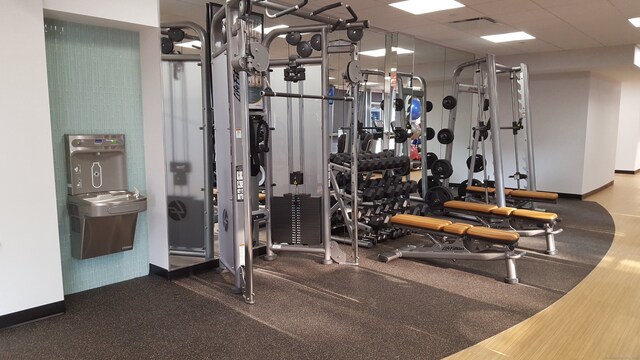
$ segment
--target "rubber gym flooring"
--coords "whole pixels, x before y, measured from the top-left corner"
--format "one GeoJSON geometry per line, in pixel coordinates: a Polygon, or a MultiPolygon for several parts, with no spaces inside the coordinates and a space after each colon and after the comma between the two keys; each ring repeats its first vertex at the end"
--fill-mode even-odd
{"type": "Polygon", "coordinates": [[[438,359],[467,347],[506,329],[542,310],[561,297],[589,273],[606,253],[613,239],[614,225],[611,216],[599,205],[593,202],[561,199],[559,204],[545,207],[561,215],[563,232],[557,236],[558,255],[552,257],[543,254],[545,243],[542,237],[521,239],[520,246],[527,251],[527,256],[516,262],[521,285],[509,285],[502,282],[506,269],[503,261],[418,261],[401,259],[385,264],[374,260],[379,252],[422,240],[414,236],[384,243],[373,249],[361,249],[361,266],[320,265],[318,255],[282,254],[274,262],[256,261],[255,283],[256,305],[248,306],[229,291],[230,275],[210,272],[171,282],[155,276],[148,276],[72,295],[66,297],[67,311],[65,315],[0,331],[0,359],[146,358],[259,359],[284,358],[292,359],[403,358],[438,359]]]}

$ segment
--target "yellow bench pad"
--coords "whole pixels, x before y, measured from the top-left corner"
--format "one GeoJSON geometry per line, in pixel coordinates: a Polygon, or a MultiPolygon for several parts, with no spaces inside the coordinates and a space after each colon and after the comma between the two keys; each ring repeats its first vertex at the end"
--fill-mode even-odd
{"type": "Polygon", "coordinates": [[[266,194],[262,193],[259,193],[258,196],[259,201],[265,201],[266,199],[266,194]]]}
{"type": "Polygon", "coordinates": [[[390,221],[394,224],[403,225],[424,229],[436,231],[441,231],[445,226],[453,224],[452,222],[447,220],[438,219],[414,215],[404,214],[400,214],[392,217],[390,221]]]}
{"type": "Polygon", "coordinates": [[[482,240],[495,243],[499,243],[507,245],[511,245],[516,243],[519,239],[519,233],[512,231],[508,231],[502,230],[483,227],[473,227],[468,229],[466,235],[470,237],[478,240],[482,240]]]}
{"type": "Polygon", "coordinates": [[[491,211],[491,214],[501,216],[507,217],[511,215],[517,208],[509,207],[500,207],[502,208],[497,208],[491,211]]]}
{"type": "Polygon", "coordinates": [[[452,200],[444,203],[444,207],[448,209],[463,210],[477,212],[481,212],[489,214],[493,210],[497,208],[497,205],[475,203],[460,201],[452,200]]]}
{"type": "Polygon", "coordinates": [[[443,229],[444,232],[447,233],[460,236],[464,235],[467,231],[469,229],[473,227],[473,225],[471,225],[463,223],[452,223],[454,224],[444,226],[443,229]]]}
{"type": "Polygon", "coordinates": [[[548,212],[535,211],[522,209],[518,209],[512,212],[512,216],[521,218],[541,221],[546,222],[552,222],[558,220],[558,215],[554,213],[548,212]]]}
{"type": "Polygon", "coordinates": [[[557,193],[545,192],[536,191],[518,190],[513,190],[509,196],[516,198],[536,199],[550,201],[557,201],[558,197],[559,197],[557,193]]]}

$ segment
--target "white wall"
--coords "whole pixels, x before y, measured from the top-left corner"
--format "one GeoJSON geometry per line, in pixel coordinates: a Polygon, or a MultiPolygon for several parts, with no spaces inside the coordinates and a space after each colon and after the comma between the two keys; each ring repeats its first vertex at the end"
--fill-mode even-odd
{"type": "Polygon", "coordinates": [[[0,179],[0,188],[4,190],[3,205],[0,210],[0,315],[7,314],[63,300],[63,292],[55,192],[51,131],[48,96],[42,0],[4,1],[0,13],[0,33],[11,33],[20,28],[20,37],[26,45],[19,48],[6,46],[0,47],[0,57],[2,61],[0,68],[0,107],[3,113],[1,128],[5,138],[0,143],[0,166],[3,170],[0,179]]]}
{"type": "Polygon", "coordinates": [[[623,82],[621,86],[621,91],[617,145],[615,170],[634,171],[640,169],[640,81],[630,81],[628,82],[623,82]]]}
{"type": "Polygon", "coordinates": [[[608,80],[592,74],[590,81],[590,86],[584,164],[582,194],[592,191],[613,181],[616,158],[616,140],[618,133],[618,119],[620,111],[620,83],[608,80]]]}
{"type": "Polygon", "coordinates": [[[164,183],[164,159],[156,159],[163,154],[162,122],[158,16],[158,0],[126,1],[23,0],[3,2],[0,14],[0,30],[4,33],[11,33],[20,28],[21,43],[29,45],[19,47],[17,57],[15,47],[0,47],[0,56],[3,60],[0,69],[0,103],[5,119],[0,126],[5,138],[0,144],[0,168],[9,173],[0,176],[0,188],[5,189],[4,202],[12,206],[1,207],[0,213],[0,316],[63,300],[63,292],[57,215],[56,208],[45,50],[43,13],[47,10],[47,16],[97,25],[140,31],[146,166],[149,204],[148,215],[150,259],[156,259],[158,266],[168,267],[166,204],[166,191],[164,183]],[[30,151],[15,151],[25,149],[27,143],[30,151]]]}

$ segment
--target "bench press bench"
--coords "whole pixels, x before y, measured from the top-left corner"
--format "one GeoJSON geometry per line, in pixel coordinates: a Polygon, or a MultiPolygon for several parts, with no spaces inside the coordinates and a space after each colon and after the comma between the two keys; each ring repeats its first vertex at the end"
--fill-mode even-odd
{"type": "Polygon", "coordinates": [[[523,236],[532,236],[545,235],[547,246],[546,253],[550,255],[558,254],[555,244],[555,234],[562,232],[562,229],[553,230],[555,226],[560,220],[557,214],[549,212],[545,212],[523,209],[519,209],[512,207],[499,207],[493,204],[477,203],[452,200],[444,203],[444,209],[449,212],[457,213],[461,213],[475,217],[481,223],[489,227],[501,226],[516,231],[523,236]]]}
{"type": "Polygon", "coordinates": [[[414,233],[422,234],[429,238],[433,243],[431,247],[411,245],[378,255],[380,261],[387,262],[399,258],[430,259],[505,260],[507,268],[507,276],[504,281],[511,284],[519,283],[514,262],[526,254],[523,252],[515,253],[515,247],[520,237],[517,232],[475,226],[462,223],[453,223],[448,220],[405,214],[393,216],[390,221],[393,225],[408,229],[414,233]]]}
{"type": "MultiPolygon", "coordinates": [[[[528,204],[535,202],[556,203],[559,196],[557,193],[536,191],[520,190],[506,188],[504,191],[506,199],[512,202],[514,206],[519,208],[524,207],[528,204]]],[[[466,190],[469,195],[482,196],[486,194],[490,196],[495,196],[496,189],[490,187],[486,188],[481,186],[468,186],[466,190]]]]}

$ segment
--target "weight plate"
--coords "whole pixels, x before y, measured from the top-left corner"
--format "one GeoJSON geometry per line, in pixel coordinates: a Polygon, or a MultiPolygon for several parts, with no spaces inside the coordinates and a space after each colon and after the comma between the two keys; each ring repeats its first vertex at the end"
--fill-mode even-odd
{"type": "Polygon", "coordinates": [[[432,111],[433,107],[433,103],[431,101],[427,101],[426,104],[426,110],[427,114],[428,112],[432,111]]]}
{"type": "MultiPolygon", "coordinates": [[[[439,180],[434,178],[433,176],[429,175],[427,178],[427,191],[431,188],[442,186],[442,184],[439,180]]],[[[423,197],[422,183],[422,179],[420,179],[417,184],[418,188],[417,190],[421,197],[423,197]]]]}
{"type": "Polygon", "coordinates": [[[430,188],[427,193],[425,199],[430,211],[435,214],[443,215],[445,211],[444,203],[448,201],[453,200],[453,195],[449,189],[442,186],[437,186],[439,187],[430,188]]]}
{"type": "Polygon", "coordinates": [[[166,37],[162,37],[161,40],[161,50],[162,54],[169,54],[173,52],[174,46],[173,42],[168,38],[166,37]]]}
{"type": "Polygon", "coordinates": [[[451,110],[455,108],[457,104],[457,102],[456,98],[450,95],[449,95],[445,97],[442,102],[443,108],[448,109],[446,110],[451,110]]]}
{"type": "Polygon", "coordinates": [[[285,39],[288,44],[291,45],[295,46],[296,45],[301,41],[302,37],[301,33],[299,32],[290,32],[286,35],[285,39]]]}
{"type": "Polygon", "coordinates": [[[182,29],[176,28],[170,28],[167,33],[170,40],[174,42],[180,42],[184,39],[185,35],[184,31],[182,29]]]}
{"type": "MultiPolygon", "coordinates": [[[[473,172],[476,173],[484,170],[486,165],[486,160],[482,155],[478,154],[477,153],[476,158],[476,159],[473,166],[473,172]]],[[[467,168],[470,169],[471,165],[471,161],[472,157],[471,156],[466,160],[467,168]]]]}
{"type": "Polygon", "coordinates": [[[317,51],[321,51],[322,49],[322,38],[321,34],[314,34],[311,38],[310,43],[311,47],[315,50],[317,51]]]}
{"type": "Polygon", "coordinates": [[[439,131],[437,135],[438,142],[442,144],[450,144],[454,139],[454,135],[452,131],[450,129],[444,128],[439,131]]]}
{"type": "Polygon", "coordinates": [[[307,41],[302,41],[297,44],[296,49],[298,55],[304,58],[308,57],[312,54],[313,50],[309,42],[307,41]]]}
{"type": "MultiPolygon", "coordinates": [[[[464,180],[458,187],[458,196],[463,197],[465,197],[466,193],[467,183],[468,185],[468,180],[464,180]]],[[[482,182],[476,179],[473,179],[472,182],[472,186],[482,186],[483,184],[482,182]]]]}
{"type": "Polygon", "coordinates": [[[438,160],[438,158],[436,154],[432,152],[428,152],[426,155],[427,165],[427,169],[431,169],[432,167],[434,162],[438,160]]]}
{"type": "Polygon", "coordinates": [[[426,136],[427,140],[430,140],[434,138],[436,134],[434,129],[428,126],[426,132],[427,130],[426,136]]]}
{"type": "MultiPolygon", "coordinates": [[[[487,130],[482,130],[481,132],[480,130],[480,135],[479,140],[483,141],[487,139],[489,135],[489,131],[487,130]]],[[[474,139],[476,135],[476,132],[479,130],[474,130],[473,135],[474,139]]]]}
{"type": "Polygon", "coordinates": [[[448,160],[444,159],[439,159],[434,162],[432,166],[431,171],[434,177],[438,179],[446,179],[450,177],[453,173],[453,169],[451,164],[448,160]]]}
{"type": "Polygon", "coordinates": [[[397,143],[402,143],[406,142],[409,136],[407,131],[405,129],[401,128],[397,128],[394,130],[395,138],[394,136],[394,141],[397,143]]]}
{"type": "Polygon", "coordinates": [[[355,60],[353,60],[348,63],[347,68],[347,78],[350,82],[354,83],[358,83],[363,81],[360,65],[359,61],[355,60]]]}
{"type": "Polygon", "coordinates": [[[364,34],[362,29],[357,29],[351,28],[347,30],[347,36],[351,41],[356,42],[360,41],[363,37],[363,33],[364,34]]]}

